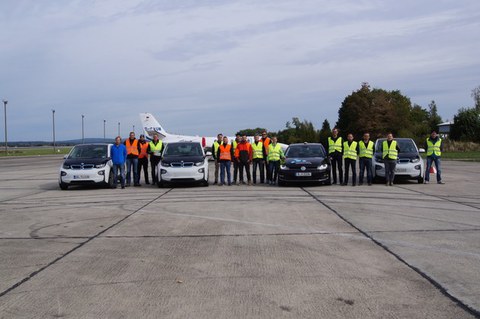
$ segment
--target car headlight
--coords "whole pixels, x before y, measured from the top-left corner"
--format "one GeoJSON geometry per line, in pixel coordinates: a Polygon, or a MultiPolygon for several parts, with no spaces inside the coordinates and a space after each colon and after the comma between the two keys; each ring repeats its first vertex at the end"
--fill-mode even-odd
{"type": "Polygon", "coordinates": [[[197,166],[201,166],[205,163],[202,161],[201,162],[197,162],[193,165],[197,166]]]}
{"type": "Polygon", "coordinates": [[[319,170],[325,170],[329,167],[328,166],[327,164],[323,164],[319,166],[316,168],[319,170]]]}
{"type": "Polygon", "coordinates": [[[71,168],[70,165],[64,164],[63,164],[62,168],[65,169],[70,169],[71,168]]]}
{"type": "Polygon", "coordinates": [[[416,163],[420,161],[420,158],[416,157],[418,158],[415,158],[411,159],[411,161],[412,163],[416,163]]]}
{"type": "Polygon", "coordinates": [[[95,168],[102,168],[106,166],[106,163],[101,163],[103,164],[99,164],[95,165],[95,168]]]}
{"type": "Polygon", "coordinates": [[[286,170],[289,168],[285,165],[280,165],[280,169],[282,170],[286,170]]]}
{"type": "Polygon", "coordinates": [[[163,167],[170,167],[171,165],[172,164],[168,163],[162,161],[161,164],[163,167]]]}

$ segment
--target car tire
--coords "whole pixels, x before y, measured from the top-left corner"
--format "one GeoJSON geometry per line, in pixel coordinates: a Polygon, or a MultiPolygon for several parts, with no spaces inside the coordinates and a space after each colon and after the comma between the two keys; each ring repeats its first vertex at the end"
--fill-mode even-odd
{"type": "Polygon", "coordinates": [[[282,181],[278,180],[278,186],[282,186],[281,187],[288,185],[287,184],[285,181],[282,181]]]}
{"type": "Polygon", "coordinates": [[[424,182],[424,178],[423,177],[419,177],[417,180],[419,184],[423,184],[424,182]]]}
{"type": "Polygon", "coordinates": [[[59,186],[61,190],[67,190],[69,186],[68,184],[62,182],[58,184],[60,185],[59,186]]]}
{"type": "Polygon", "coordinates": [[[329,177],[327,181],[324,182],[324,185],[332,185],[331,177],[329,177]]]}
{"type": "Polygon", "coordinates": [[[209,184],[208,180],[203,180],[201,184],[202,186],[207,187],[209,186],[209,184]]]}
{"type": "Polygon", "coordinates": [[[165,184],[164,183],[163,181],[157,181],[157,185],[159,188],[163,188],[165,184]]]}
{"type": "Polygon", "coordinates": [[[113,170],[110,170],[108,182],[106,183],[106,187],[111,188],[114,186],[114,177],[113,170]]]}

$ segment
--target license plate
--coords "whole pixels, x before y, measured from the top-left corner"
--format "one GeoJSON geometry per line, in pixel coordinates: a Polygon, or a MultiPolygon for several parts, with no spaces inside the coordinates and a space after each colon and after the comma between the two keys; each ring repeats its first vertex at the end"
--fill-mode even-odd
{"type": "Polygon", "coordinates": [[[310,172],[297,172],[296,175],[297,177],[306,176],[312,176],[312,173],[310,172]]]}
{"type": "Polygon", "coordinates": [[[408,170],[404,168],[399,168],[394,171],[399,172],[405,172],[408,170]]]}
{"type": "Polygon", "coordinates": [[[89,179],[89,175],[74,175],[73,178],[76,179],[89,179]]]}

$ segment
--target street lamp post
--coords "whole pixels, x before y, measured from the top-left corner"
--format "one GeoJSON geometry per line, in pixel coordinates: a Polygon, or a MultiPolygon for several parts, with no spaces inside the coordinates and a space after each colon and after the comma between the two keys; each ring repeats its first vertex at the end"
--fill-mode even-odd
{"type": "Polygon", "coordinates": [[[103,130],[104,140],[106,140],[106,120],[103,120],[103,124],[104,122],[103,126],[103,130]]]}
{"type": "Polygon", "coordinates": [[[135,132],[135,125],[133,125],[132,130],[132,132],[135,132]]]}
{"type": "Polygon", "coordinates": [[[82,113],[81,117],[82,115],[82,144],[84,144],[84,117],[85,117],[82,113]]]}
{"type": "Polygon", "coordinates": [[[5,155],[8,155],[8,147],[7,130],[7,116],[6,109],[8,101],[5,99],[3,99],[4,108],[4,112],[5,130],[5,155]]]}
{"type": "Polygon", "coordinates": [[[118,135],[116,136],[120,136],[120,122],[118,122],[118,135]]]}
{"type": "Polygon", "coordinates": [[[53,126],[52,124],[53,130],[53,148],[54,152],[56,152],[56,148],[55,131],[55,109],[52,109],[52,122],[53,126]]]}

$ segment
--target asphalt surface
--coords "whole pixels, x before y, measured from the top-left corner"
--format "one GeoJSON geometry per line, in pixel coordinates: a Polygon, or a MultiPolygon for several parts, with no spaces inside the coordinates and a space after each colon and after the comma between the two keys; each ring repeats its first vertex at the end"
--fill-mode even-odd
{"type": "Polygon", "coordinates": [[[380,184],[359,187],[323,186],[286,187],[256,186],[159,188],[145,185],[137,188],[116,189],[86,188],[61,191],[56,183],[60,157],[0,158],[0,318],[471,318],[480,317],[480,163],[443,162],[445,185],[404,182],[391,187],[380,184]]]}

